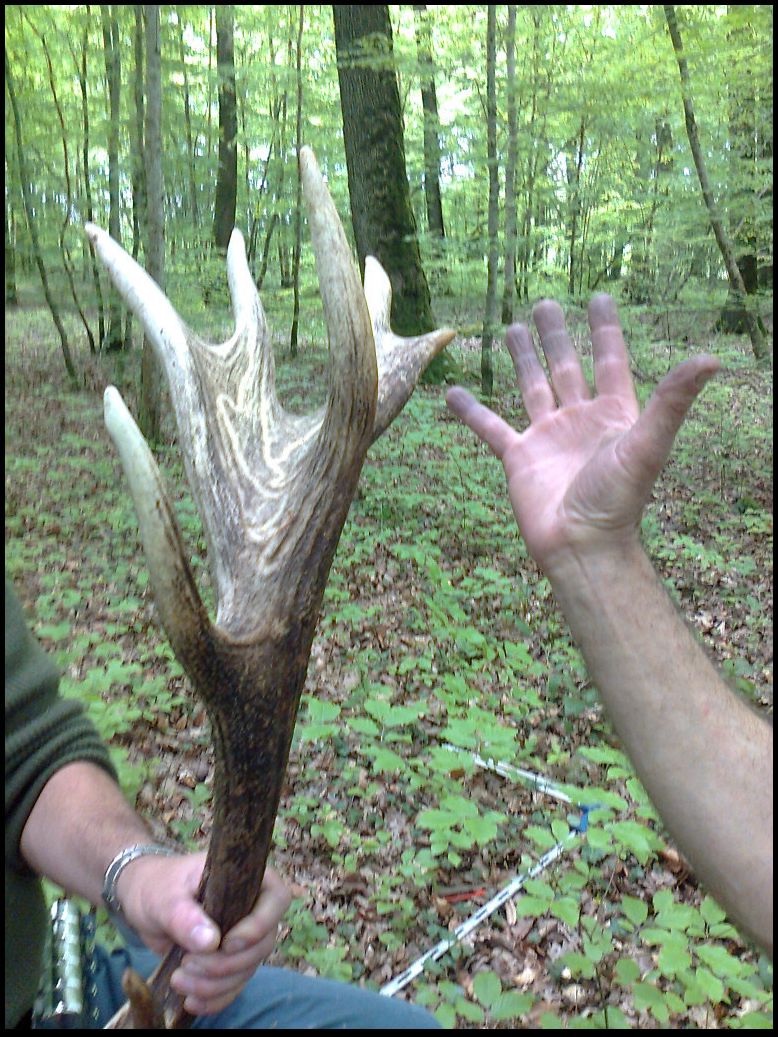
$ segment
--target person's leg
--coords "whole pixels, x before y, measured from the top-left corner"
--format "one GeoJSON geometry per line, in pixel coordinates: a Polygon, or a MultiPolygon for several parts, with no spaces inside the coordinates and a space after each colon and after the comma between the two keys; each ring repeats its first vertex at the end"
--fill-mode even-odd
{"type": "MultiPolygon", "coordinates": [[[[197,1017],[192,1028],[217,1029],[295,1029],[318,1028],[365,1029],[422,1029],[440,1027],[434,1017],[423,1009],[350,984],[303,976],[291,970],[265,966],[259,968],[233,1003],[217,1015],[197,1017]]],[[[159,960],[150,951],[133,947],[108,954],[101,950],[98,957],[99,1018],[96,1025],[102,1028],[124,1001],[120,976],[129,964],[142,976],[147,977],[159,960]]]]}

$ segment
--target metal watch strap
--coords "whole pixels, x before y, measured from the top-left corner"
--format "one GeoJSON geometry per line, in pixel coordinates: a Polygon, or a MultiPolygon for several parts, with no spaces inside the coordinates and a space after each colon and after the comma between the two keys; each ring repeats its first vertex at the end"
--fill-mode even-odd
{"type": "Polygon", "coordinates": [[[108,866],[106,870],[103,882],[102,895],[103,901],[110,912],[118,916],[122,915],[121,906],[118,899],[116,888],[117,881],[122,872],[129,863],[143,856],[151,855],[170,856],[176,855],[178,851],[156,844],[136,844],[123,850],[115,856],[108,866]]]}

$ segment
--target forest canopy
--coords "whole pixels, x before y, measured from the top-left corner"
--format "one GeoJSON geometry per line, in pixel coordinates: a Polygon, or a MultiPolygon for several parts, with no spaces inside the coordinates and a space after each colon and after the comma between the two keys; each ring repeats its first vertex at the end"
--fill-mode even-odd
{"type": "MultiPolygon", "coordinates": [[[[686,288],[719,288],[728,276],[705,207],[686,132],[679,70],[661,5],[546,5],[496,8],[495,79],[500,266],[510,252],[511,286],[500,285],[503,324],[512,319],[514,306],[548,294],[583,301],[595,290],[614,290],[628,301],[674,306],[686,288]]],[[[350,212],[332,13],[330,6],[170,6],[161,8],[161,155],[167,271],[172,291],[198,269],[205,299],[209,294],[206,254],[213,237],[221,148],[231,148],[235,163],[235,223],[246,236],[250,263],[259,285],[291,286],[294,276],[295,232],[299,201],[295,163],[297,135],[314,149],[342,214],[350,212]],[[230,11],[231,72],[217,58],[219,11],[230,11]],[[220,117],[225,85],[234,84],[233,140],[226,140],[220,117]]],[[[6,118],[6,256],[19,271],[32,269],[32,247],[22,199],[20,159],[27,169],[29,204],[46,263],[55,279],[77,264],[83,283],[92,283],[81,225],[87,217],[117,230],[127,249],[144,255],[144,112],[146,77],[141,9],[132,6],[10,5],[6,7],[6,80],[11,70],[22,126],[22,151],[6,118]]],[[[411,202],[431,294],[468,300],[486,280],[490,159],[487,154],[487,7],[474,5],[397,5],[389,8],[411,202]],[[435,143],[441,205],[430,223],[432,180],[426,133],[435,143]]],[[[702,149],[716,204],[732,239],[749,295],[772,284],[772,8],[767,5],[686,5],[676,9],[702,149]]]]}

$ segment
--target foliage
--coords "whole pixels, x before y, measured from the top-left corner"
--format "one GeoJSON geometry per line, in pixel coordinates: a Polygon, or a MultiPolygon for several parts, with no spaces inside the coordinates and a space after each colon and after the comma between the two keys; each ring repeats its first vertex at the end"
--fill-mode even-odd
{"type": "MultiPolygon", "coordinates": [[[[516,193],[519,225],[517,288],[524,303],[549,294],[583,300],[594,290],[609,289],[673,315],[721,293],[726,283],[688,151],[673,53],[659,6],[518,6],[516,32],[519,157],[516,193]]],[[[488,172],[484,107],[486,8],[475,5],[440,5],[429,8],[439,109],[445,242],[427,234],[424,192],[423,119],[414,14],[410,5],[392,7],[409,181],[425,264],[441,318],[457,323],[483,298],[486,277],[488,172]]],[[[83,6],[7,5],[6,47],[23,110],[36,223],[53,277],[64,285],[59,234],[66,219],[65,245],[80,266],[86,300],[90,258],[80,229],[88,207],[83,161],[84,125],[80,89],[72,89],[86,53],[90,188],[95,221],[107,226],[107,115],[100,22],[83,6]],[[73,199],[68,212],[63,135],[73,199]],[[43,38],[52,57],[52,78],[47,69],[43,38]]],[[[765,5],[683,7],[684,33],[700,126],[714,189],[742,253],[752,253],[764,282],[772,266],[771,208],[772,120],[771,6],[765,5]]],[[[207,251],[216,182],[218,122],[213,7],[172,6],[162,9],[163,137],[168,289],[190,320],[222,289],[218,258],[207,251]]],[[[296,205],[292,124],[295,92],[294,43],[299,13],[292,4],[237,7],[235,28],[239,171],[237,224],[246,235],[253,271],[261,278],[264,243],[269,244],[267,285],[289,288],[296,205]]],[[[305,7],[302,80],[306,139],[318,156],[341,214],[349,213],[331,10],[327,4],[305,7]]],[[[132,242],[136,64],[133,50],[134,8],[117,7],[122,67],[120,150],[123,241],[132,242]]],[[[7,227],[21,282],[32,278],[30,242],[21,207],[15,144],[6,125],[7,227]]],[[[505,86],[505,7],[497,7],[498,156],[502,178],[507,145],[505,86]]],[[[315,293],[303,287],[303,321],[316,325],[315,293]]],[[[303,285],[314,273],[310,252],[303,249],[303,285]]]]}

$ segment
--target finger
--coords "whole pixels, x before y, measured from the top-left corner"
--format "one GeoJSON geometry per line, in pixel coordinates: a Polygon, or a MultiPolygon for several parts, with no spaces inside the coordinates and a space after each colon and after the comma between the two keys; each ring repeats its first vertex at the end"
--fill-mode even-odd
{"type": "Polygon", "coordinates": [[[538,330],[543,350],[547,360],[552,381],[558,399],[562,406],[574,404],[590,398],[589,388],[584,377],[580,362],[567,331],[563,312],[559,304],[551,300],[542,300],[533,309],[533,319],[538,330]]]}
{"type": "Polygon", "coordinates": [[[256,970],[258,964],[254,963],[247,968],[221,976],[207,975],[192,971],[190,967],[177,969],[170,978],[171,987],[178,993],[186,997],[194,997],[204,1002],[230,995],[234,996],[241,989],[256,970]]]}
{"type": "Polygon", "coordinates": [[[467,425],[481,440],[487,444],[498,458],[502,459],[507,449],[518,437],[517,433],[504,421],[488,408],[481,404],[468,392],[460,387],[454,387],[447,392],[446,401],[448,408],[467,425]]]}
{"type": "Polygon", "coordinates": [[[527,413],[531,421],[537,420],[556,409],[556,401],[534,345],[529,329],[520,323],[509,326],[506,336],[506,344],[513,361],[519,386],[527,413]]]}
{"type": "Polygon", "coordinates": [[[273,869],[268,868],[264,876],[261,892],[254,909],[225,935],[221,949],[228,954],[239,951],[259,942],[269,935],[274,935],[282,918],[291,902],[291,895],[283,881],[273,869]]]}
{"type": "Polygon", "coordinates": [[[254,970],[237,978],[230,984],[223,982],[216,984],[203,981],[193,984],[193,991],[178,990],[184,997],[184,1006],[187,1012],[193,1015],[211,1015],[224,1009],[237,997],[253,974],[254,970]]]}
{"type": "Polygon", "coordinates": [[[670,454],[676,436],[693,402],[709,379],[718,371],[720,364],[714,357],[704,355],[687,360],[679,365],[660,382],[641,415],[624,438],[620,446],[621,459],[625,466],[648,491],[660,472],[670,454]]]}
{"type": "Polygon", "coordinates": [[[609,295],[601,294],[592,298],[588,308],[588,314],[592,340],[595,386],[599,395],[615,395],[620,398],[637,417],[639,408],[629,364],[629,358],[624,340],[615,302],[609,295]]]}

